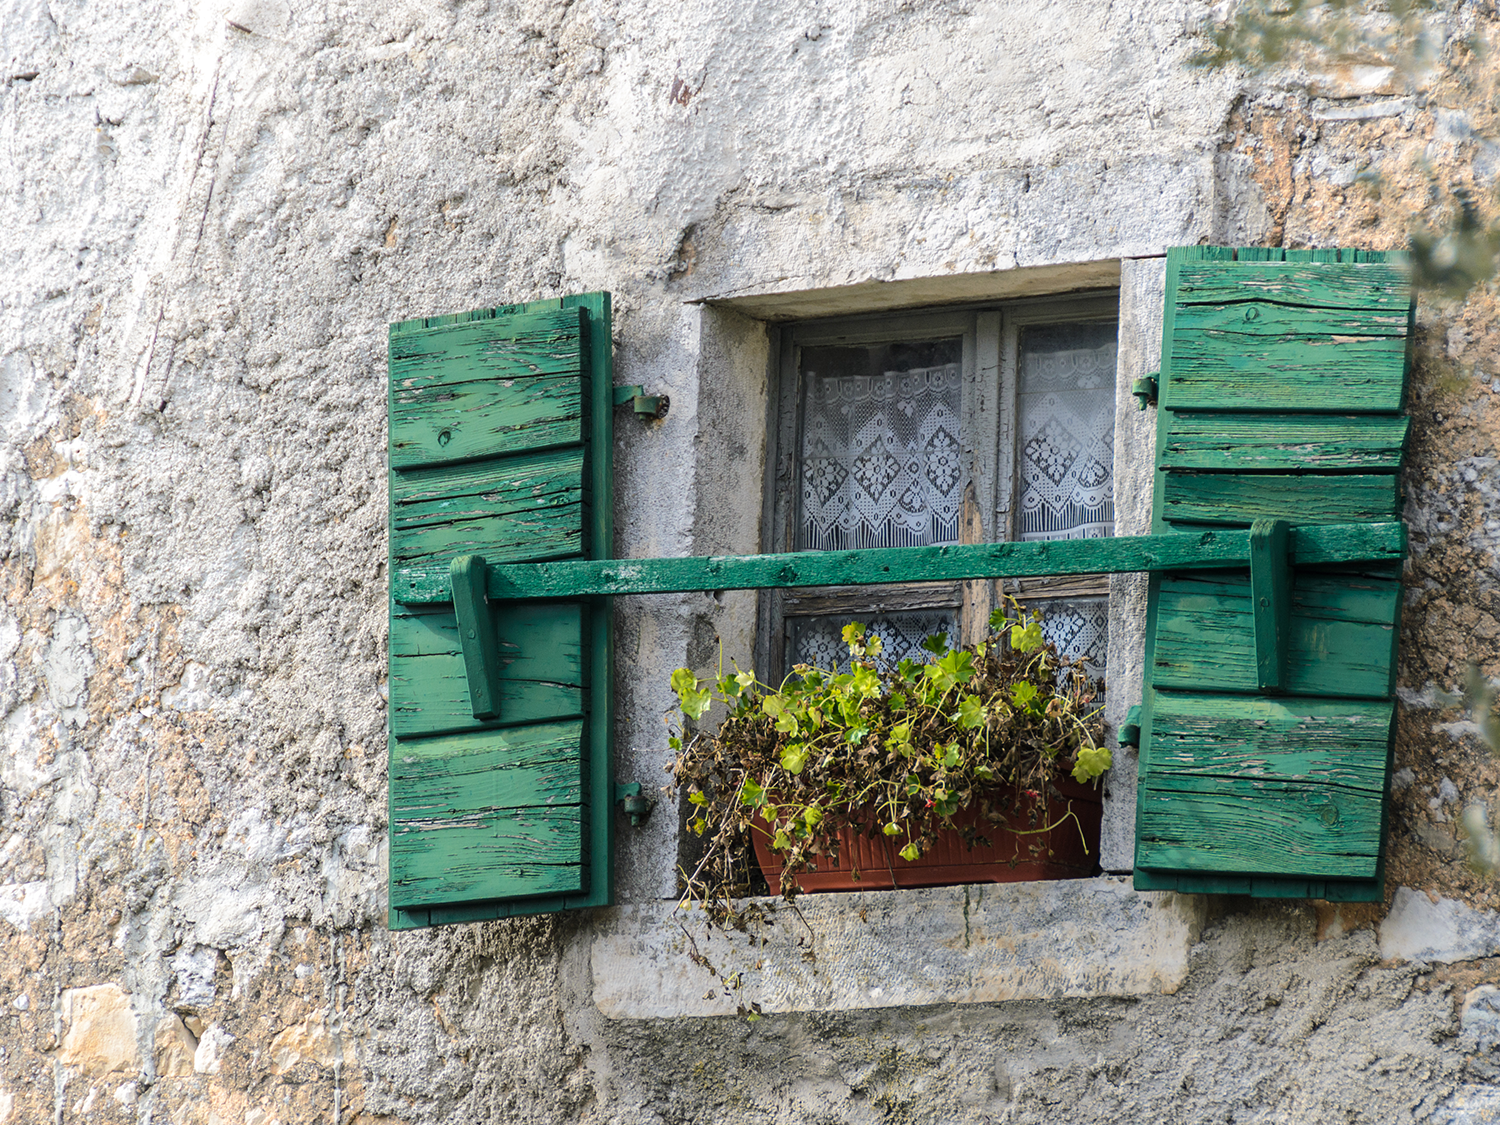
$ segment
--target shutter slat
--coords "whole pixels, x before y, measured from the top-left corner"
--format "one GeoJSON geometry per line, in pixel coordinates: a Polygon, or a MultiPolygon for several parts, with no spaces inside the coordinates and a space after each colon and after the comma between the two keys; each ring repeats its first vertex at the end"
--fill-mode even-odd
{"type": "Polygon", "coordinates": [[[1173,526],[1193,523],[1242,526],[1261,518],[1283,518],[1302,523],[1330,523],[1381,522],[1395,519],[1399,512],[1399,478],[1393,474],[1367,475],[1331,475],[1317,478],[1317,488],[1310,488],[1307,475],[1205,473],[1175,472],[1168,475],[1163,500],[1163,518],[1173,526]]]}
{"type": "Polygon", "coordinates": [[[1302,414],[1265,416],[1185,413],[1174,415],[1161,456],[1161,465],[1170,470],[1202,470],[1262,472],[1363,470],[1395,473],[1401,462],[1409,425],[1407,418],[1376,415],[1328,416],[1302,414]]]}
{"type": "Polygon", "coordinates": [[[475,899],[575,892],[583,889],[581,815],[583,722],[577,721],[398,743],[391,762],[393,832],[390,893],[393,907],[403,909],[475,899]]]}
{"type": "Polygon", "coordinates": [[[1179,256],[1178,282],[1174,295],[1178,305],[1206,304],[1213,305],[1266,301],[1322,309],[1363,309],[1406,317],[1410,303],[1410,286],[1401,267],[1383,263],[1350,265],[1340,270],[1327,270],[1321,265],[1290,262],[1224,262],[1192,261],[1179,256]]]}
{"type": "Polygon", "coordinates": [[[398,566],[445,563],[462,554],[476,553],[495,563],[579,556],[584,534],[583,496],[580,487],[584,457],[581,446],[516,457],[486,460],[463,465],[392,473],[392,556],[398,566]]]}

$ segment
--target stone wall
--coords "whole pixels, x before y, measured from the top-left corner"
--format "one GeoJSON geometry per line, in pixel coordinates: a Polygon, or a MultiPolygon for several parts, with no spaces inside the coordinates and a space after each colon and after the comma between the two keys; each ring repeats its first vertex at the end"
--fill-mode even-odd
{"type": "MultiPolygon", "coordinates": [[[[598,949],[626,929],[623,911],[390,935],[384,921],[385,323],[396,319],[601,288],[615,293],[617,380],[672,395],[672,414],[648,428],[622,419],[616,454],[618,555],[667,555],[756,547],[769,317],[1068,288],[1107,264],[1201,241],[1396,247],[1428,197],[1419,161],[1486,191],[1494,185],[1493,54],[1469,58],[1454,36],[1498,30],[1491,4],[1463,3],[1442,30],[1448,51],[1419,85],[1271,83],[1186,66],[1209,6],[1187,0],[720,2],[408,0],[3,0],[0,27],[0,1060],[0,1122],[346,1123],[844,1121],[1480,1121],[1499,1111],[1489,1002],[1500,938],[1494,882],[1469,870],[1454,824],[1463,804],[1492,797],[1500,774],[1452,698],[1469,664],[1500,677],[1495,299],[1486,291],[1455,307],[1423,302],[1407,514],[1415,539],[1401,655],[1403,701],[1386,904],[1365,908],[1208,898],[1181,905],[1169,972],[1123,984],[912,996],[904,1006],[726,1016],[613,1018],[596,1002],[598,949]],[[1358,176],[1372,165],[1386,174],[1378,196],[1358,176]]],[[[647,778],[660,767],[667,670],[704,653],[715,635],[748,648],[752,615],[744,598],[644,598],[617,613],[619,771],[647,778]]],[[[617,860],[624,897],[648,905],[670,886],[673,854],[622,827],[617,860]]]]}

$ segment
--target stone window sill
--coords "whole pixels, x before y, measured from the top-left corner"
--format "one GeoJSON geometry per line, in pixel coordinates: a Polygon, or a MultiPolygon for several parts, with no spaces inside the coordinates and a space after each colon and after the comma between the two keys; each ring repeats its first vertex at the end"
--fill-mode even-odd
{"type": "Polygon", "coordinates": [[[671,901],[600,910],[591,952],[594,1001],[602,1014],[611,1020],[733,1015],[737,1004],[756,1001],[764,1012],[839,1011],[902,1006],[1174,993],[1186,978],[1189,950],[1197,940],[1203,919],[1203,899],[1166,892],[1135,892],[1128,878],[1106,876],[1080,880],[803,896],[797,903],[806,925],[790,910],[779,911],[774,924],[755,936],[718,933],[706,941],[702,916],[679,912],[671,901]],[[685,928],[720,977],[740,976],[740,992],[729,996],[711,972],[689,959],[685,928]]]}

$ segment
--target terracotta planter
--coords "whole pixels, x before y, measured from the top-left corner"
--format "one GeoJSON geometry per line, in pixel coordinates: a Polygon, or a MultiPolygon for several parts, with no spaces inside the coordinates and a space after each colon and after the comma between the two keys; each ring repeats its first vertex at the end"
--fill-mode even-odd
{"type": "MultiPolygon", "coordinates": [[[[911,863],[896,854],[905,838],[871,837],[847,829],[840,834],[839,858],[816,857],[814,870],[798,872],[795,878],[804,891],[845,891],[1078,878],[1090,876],[1096,868],[1102,811],[1102,783],[1083,785],[1068,776],[1053,782],[1061,797],[1053,796],[1038,826],[1062,821],[1045,833],[1022,835],[1011,831],[1002,823],[983,821],[977,804],[954,818],[957,828],[939,834],[936,844],[911,863]],[[966,847],[959,829],[972,824],[991,841],[989,846],[966,847]],[[1077,816],[1077,822],[1064,816],[1069,810],[1077,816]]],[[[1031,810],[1041,805],[1041,798],[1030,798],[1008,787],[999,787],[990,794],[991,806],[1021,828],[1030,828],[1031,810]]],[[[769,848],[765,832],[752,833],[756,857],[774,895],[781,892],[782,858],[769,848]]]]}

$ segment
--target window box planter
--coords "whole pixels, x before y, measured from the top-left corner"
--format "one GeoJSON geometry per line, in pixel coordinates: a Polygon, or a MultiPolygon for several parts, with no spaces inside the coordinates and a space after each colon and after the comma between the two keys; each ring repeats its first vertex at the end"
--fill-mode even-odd
{"type": "MultiPolygon", "coordinates": [[[[794,879],[805,892],[830,892],[1082,878],[1095,874],[1102,813],[1102,786],[1061,776],[1052,782],[1053,791],[1047,798],[1030,796],[1009,786],[997,786],[987,799],[991,811],[1005,820],[989,821],[978,803],[954,816],[955,828],[940,833],[936,844],[912,862],[898,856],[899,840],[850,830],[840,831],[838,857],[816,856],[814,869],[798,872],[794,879]],[[966,847],[961,830],[972,826],[990,841],[966,847]],[[1046,832],[1031,832],[1035,812],[1035,827],[1050,826],[1046,832]],[[1010,829],[1011,823],[1029,830],[1021,834],[1010,829]]],[[[774,896],[782,893],[782,857],[768,846],[768,835],[763,828],[751,833],[756,858],[774,896]]]]}

